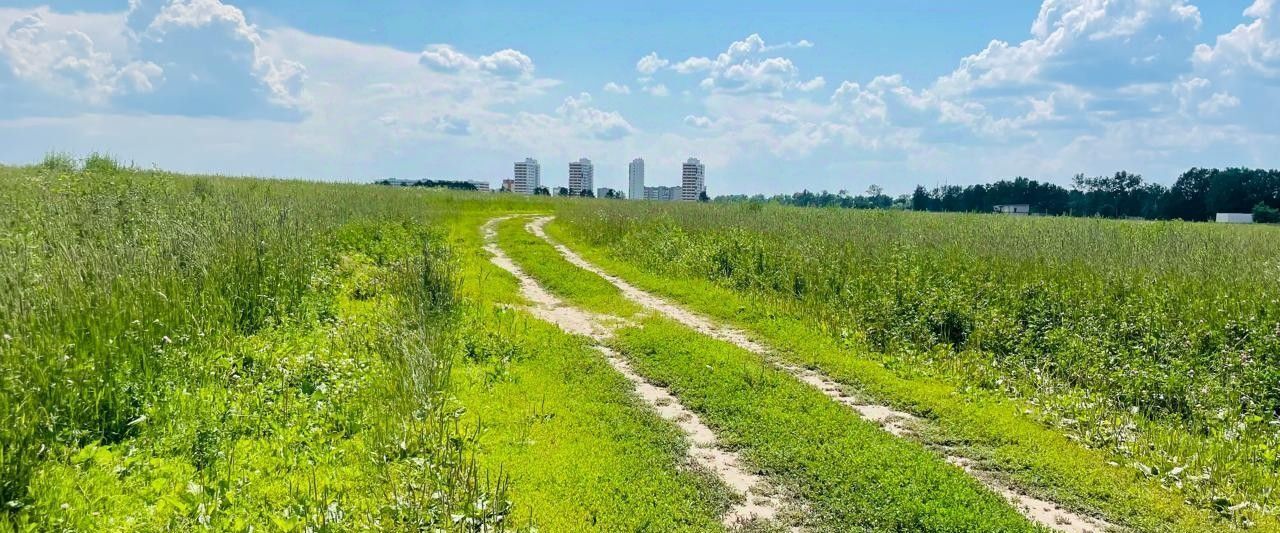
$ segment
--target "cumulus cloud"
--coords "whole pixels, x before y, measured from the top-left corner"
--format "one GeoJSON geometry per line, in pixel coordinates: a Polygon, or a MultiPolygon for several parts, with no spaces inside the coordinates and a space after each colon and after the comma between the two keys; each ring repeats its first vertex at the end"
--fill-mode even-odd
{"type": "Polygon", "coordinates": [[[672,66],[672,69],[681,74],[687,74],[695,72],[710,70],[715,64],[712,59],[705,57],[691,57],[672,66]]]}
{"type": "Polygon", "coordinates": [[[640,74],[648,76],[667,66],[670,62],[668,60],[660,58],[655,51],[643,57],[637,61],[636,69],[640,74]]]}
{"type": "Polygon", "coordinates": [[[453,73],[464,72],[481,72],[508,79],[527,78],[534,74],[535,67],[532,59],[517,50],[509,49],[500,50],[491,54],[472,57],[459,51],[447,44],[434,44],[426,47],[420,56],[420,64],[437,71],[453,73]]]}
{"type": "Polygon", "coordinates": [[[592,106],[592,98],[590,94],[584,92],[576,96],[567,97],[561,106],[557,108],[557,113],[567,121],[571,127],[588,137],[603,140],[616,140],[632,134],[635,130],[619,113],[610,111],[603,111],[592,106]]]}
{"type": "Polygon", "coordinates": [[[1280,96],[1280,20],[1280,4],[1273,0],[1256,0],[1241,13],[1248,21],[1217,37],[1212,44],[1202,43],[1196,46],[1190,57],[1194,73],[1183,80],[1185,86],[1177,90],[1181,110],[1187,114],[1192,109],[1201,116],[1248,125],[1262,132],[1280,132],[1280,121],[1275,120],[1272,113],[1258,113],[1257,109],[1273,109],[1280,96]]]}
{"type": "Polygon", "coordinates": [[[603,90],[610,93],[626,95],[631,93],[631,90],[629,86],[625,84],[620,84],[613,82],[609,82],[604,85],[603,90]]]}
{"type": "Polygon", "coordinates": [[[953,71],[920,88],[910,87],[900,75],[880,76],[865,84],[848,81],[841,83],[832,96],[833,109],[853,132],[906,133],[905,139],[922,143],[1029,143],[1045,139],[1081,135],[1120,121],[1168,119],[1170,111],[1180,110],[1183,117],[1215,117],[1241,106],[1240,94],[1206,75],[1194,76],[1188,56],[1202,22],[1199,9],[1183,0],[1044,0],[1025,40],[1013,45],[996,39],[979,52],[963,57],[953,71]]]}
{"type": "Polygon", "coordinates": [[[0,62],[7,66],[0,78],[13,78],[3,90],[15,107],[37,112],[42,107],[66,111],[77,109],[71,103],[99,110],[119,108],[152,113],[297,119],[300,115],[305,69],[300,63],[264,53],[262,34],[239,9],[216,0],[130,0],[127,12],[104,15],[61,15],[40,7],[11,24],[0,39],[0,62]],[[46,15],[63,20],[78,20],[98,25],[91,29],[52,30],[45,22],[46,15]],[[94,39],[105,39],[110,50],[104,50],[94,39]]]}
{"type": "Polygon", "coordinates": [[[168,2],[132,0],[127,19],[128,29],[135,40],[139,56],[163,68],[164,82],[157,85],[153,94],[143,98],[128,98],[124,103],[129,107],[162,113],[297,119],[301,112],[302,89],[306,76],[306,68],[296,61],[269,55],[264,49],[262,32],[248,22],[242,10],[217,0],[172,0],[168,2]]]}
{"type": "Polygon", "coordinates": [[[1253,20],[1247,24],[1240,24],[1226,34],[1218,36],[1214,45],[1202,44],[1197,45],[1191,59],[1199,68],[1215,70],[1224,75],[1237,76],[1257,75],[1269,79],[1280,79],[1280,30],[1276,26],[1280,21],[1280,4],[1273,0],[1257,0],[1242,13],[1253,20]]]}
{"type": "MultiPolygon", "coordinates": [[[[50,29],[39,13],[32,13],[12,23],[0,38],[0,60],[7,68],[5,73],[19,83],[32,85],[39,92],[51,93],[60,97],[91,106],[102,106],[116,96],[129,93],[149,93],[162,78],[160,67],[151,62],[118,60],[109,53],[97,49],[93,40],[86,34],[78,30],[61,32],[50,29]]],[[[22,99],[21,95],[9,94],[12,103],[22,99]]]]}
{"type": "Polygon", "coordinates": [[[814,91],[825,87],[825,80],[822,76],[818,76],[809,80],[809,81],[798,83],[796,86],[797,89],[805,92],[814,91]]]}
{"type": "Polygon", "coordinates": [[[654,84],[656,85],[646,86],[643,89],[645,92],[653,96],[664,97],[669,95],[669,89],[663,84],[654,84]]]}
{"type": "Polygon", "coordinates": [[[784,49],[812,47],[812,43],[806,40],[778,45],[767,45],[759,34],[751,34],[742,40],[731,43],[726,50],[715,57],[694,56],[670,65],[670,69],[681,74],[706,73],[699,85],[706,90],[745,93],[757,92],[778,93],[787,90],[811,91],[823,87],[826,81],[819,77],[807,81],[799,80],[799,70],[790,59],[783,57],[758,57],[762,53],[784,49]]]}
{"type": "Polygon", "coordinates": [[[1031,28],[1031,38],[1016,45],[994,39],[984,50],[962,59],[959,68],[938,80],[937,89],[952,95],[987,90],[1008,90],[1014,88],[1034,88],[1057,83],[1113,88],[1136,83],[1168,80],[1185,67],[1185,50],[1190,46],[1201,23],[1198,9],[1182,0],[1045,0],[1031,28]]]}
{"type": "Polygon", "coordinates": [[[710,118],[705,116],[687,115],[683,120],[684,124],[695,128],[704,129],[712,127],[713,122],[710,118]]]}
{"type": "Polygon", "coordinates": [[[442,116],[437,118],[436,125],[436,130],[441,133],[449,135],[468,135],[470,132],[470,122],[463,118],[451,116],[442,116]]]}
{"type": "Polygon", "coordinates": [[[768,51],[788,49],[796,49],[811,48],[815,45],[810,41],[804,39],[794,42],[787,42],[776,45],[761,46],[761,51],[768,51]]]}

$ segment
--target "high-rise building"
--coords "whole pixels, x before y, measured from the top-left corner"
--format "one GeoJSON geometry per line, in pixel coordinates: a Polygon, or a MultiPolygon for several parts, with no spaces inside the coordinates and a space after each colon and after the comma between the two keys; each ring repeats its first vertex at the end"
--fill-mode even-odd
{"type": "Polygon", "coordinates": [[[686,201],[697,201],[701,195],[705,190],[705,169],[703,164],[696,158],[689,158],[682,166],[682,173],[680,199],[686,201]]]}
{"type": "Polygon", "coordinates": [[[540,166],[537,160],[529,158],[522,162],[514,162],[513,189],[514,192],[522,194],[532,194],[540,185],[540,166]]]}
{"type": "Polygon", "coordinates": [[[673,187],[665,186],[648,186],[643,188],[643,199],[648,200],[667,201],[680,200],[682,196],[681,191],[681,187],[677,186],[673,187]]]}
{"type": "Polygon", "coordinates": [[[644,180],[645,176],[644,161],[642,158],[636,158],[629,164],[628,171],[628,190],[629,198],[637,200],[644,199],[644,189],[645,191],[644,180]]]}
{"type": "Polygon", "coordinates": [[[568,187],[570,195],[579,195],[584,191],[591,191],[593,188],[593,164],[588,158],[581,158],[578,162],[569,162],[569,174],[568,187]]]}

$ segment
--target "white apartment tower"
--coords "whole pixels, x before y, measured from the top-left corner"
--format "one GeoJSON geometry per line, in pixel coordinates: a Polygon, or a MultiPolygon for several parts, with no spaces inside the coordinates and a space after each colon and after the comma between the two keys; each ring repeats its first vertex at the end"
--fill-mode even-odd
{"type": "Polygon", "coordinates": [[[680,199],[686,201],[697,201],[702,193],[705,192],[705,169],[703,164],[696,158],[689,158],[682,166],[682,173],[680,199]]]}
{"type": "Polygon", "coordinates": [[[568,188],[570,195],[578,196],[584,191],[592,191],[594,171],[592,162],[586,158],[581,158],[578,162],[569,162],[569,175],[568,188]]]}
{"type": "Polygon", "coordinates": [[[540,166],[537,160],[531,158],[527,158],[522,162],[515,162],[512,188],[513,192],[521,194],[532,194],[540,185],[540,166]]]}
{"type": "Polygon", "coordinates": [[[644,167],[644,160],[641,158],[636,158],[629,164],[628,171],[628,198],[638,200],[644,199],[645,195],[644,176],[645,172],[644,167]]]}

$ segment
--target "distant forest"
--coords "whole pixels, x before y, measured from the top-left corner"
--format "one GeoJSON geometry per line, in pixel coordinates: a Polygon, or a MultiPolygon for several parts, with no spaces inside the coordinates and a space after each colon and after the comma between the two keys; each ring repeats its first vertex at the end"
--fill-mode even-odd
{"type": "Polygon", "coordinates": [[[1193,168],[1181,174],[1171,187],[1145,181],[1141,175],[1121,171],[1109,176],[1088,177],[1077,174],[1070,188],[1021,177],[968,186],[943,186],[930,189],[918,185],[912,195],[889,197],[877,186],[872,186],[862,195],[850,195],[847,191],[814,193],[809,191],[771,197],[738,195],[716,197],[717,202],[757,201],[808,207],[835,207],[861,209],[893,208],[945,212],[991,212],[997,204],[1029,204],[1035,214],[1155,219],[1210,220],[1219,212],[1254,213],[1259,222],[1273,222],[1280,218],[1280,171],[1242,168],[1214,169],[1193,168]]]}

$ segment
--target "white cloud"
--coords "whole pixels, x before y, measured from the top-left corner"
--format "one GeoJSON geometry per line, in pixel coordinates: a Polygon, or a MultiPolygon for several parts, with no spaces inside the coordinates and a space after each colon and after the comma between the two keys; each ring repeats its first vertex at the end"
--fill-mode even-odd
{"type": "MultiPolygon", "coordinates": [[[[48,27],[40,13],[34,12],[12,23],[0,38],[0,59],[17,82],[32,85],[39,90],[78,102],[95,106],[104,106],[115,96],[132,92],[139,93],[151,92],[162,77],[160,67],[151,62],[133,61],[117,61],[110,53],[99,50],[90,36],[78,30],[56,31],[48,27]]],[[[11,95],[10,99],[17,99],[18,95],[11,95]]]]}
{"type": "Polygon", "coordinates": [[[464,72],[481,72],[508,79],[527,78],[533,75],[535,68],[533,61],[526,55],[514,49],[506,49],[474,58],[458,51],[449,44],[434,44],[426,47],[420,56],[420,62],[425,66],[438,71],[455,73],[464,72]]]}
{"type": "Polygon", "coordinates": [[[627,95],[631,93],[631,90],[629,86],[625,84],[620,84],[613,82],[609,82],[604,85],[603,90],[611,93],[627,95]]]}
{"type": "Polygon", "coordinates": [[[672,66],[672,69],[681,74],[687,74],[695,72],[710,70],[715,65],[714,61],[706,57],[691,57],[672,66]]]}
{"type": "Polygon", "coordinates": [[[470,132],[470,122],[464,118],[449,116],[442,116],[437,119],[437,124],[436,129],[441,133],[452,135],[468,135],[470,132]]]}
{"type": "Polygon", "coordinates": [[[1226,92],[1215,92],[1206,100],[1198,104],[1198,109],[1202,115],[1209,116],[1217,115],[1228,109],[1239,106],[1240,100],[1234,96],[1226,92]]]}
{"type": "Polygon", "coordinates": [[[744,93],[761,92],[778,94],[786,90],[812,91],[826,85],[821,76],[804,82],[798,78],[798,69],[789,58],[781,57],[758,58],[760,54],[775,50],[813,47],[812,43],[806,40],[778,45],[767,45],[759,34],[751,34],[742,40],[731,43],[726,50],[714,58],[694,56],[670,65],[670,69],[681,74],[706,73],[706,77],[699,84],[706,90],[744,93]]]}
{"type": "Polygon", "coordinates": [[[263,36],[256,26],[249,23],[241,10],[218,0],[172,0],[168,2],[132,0],[127,18],[141,58],[155,63],[163,69],[164,81],[151,97],[128,99],[127,105],[153,112],[231,115],[267,115],[296,118],[301,106],[302,86],[306,78],[306,68],[299,62],[267,54],[263,48],[263,36]]]}
{"type": "Polygon", "coordinates": [[[575,96],[567,97],[562,105],[557,109],[557,113],[566,120],[574,128],[588,136],[601,140],[615,140],[632,134],[635,130],[619,113],[601,110],[591,106],[592,98],[590,94],[585,92],[575,96]]]}
{"type": "Polygon", "coordinates": [[[1257,112],[1262,109],[1273,110],[1280,99],[1280,28],[1280,5],[1273,0],[1256,0],[1241,14],[1250,20],[1217,37],[1212,45],[1202,43],[1196,46],[1190,57],[1195,72],[1191,80],[1202,79],[1212,84],[1214,90],[1184,91],[1179,96],[1183,113],[1192,104],[1201,116],[1215,117],[1218,121],[1249,125],[1259,131],[1280,132],[1280,121],[1274,120],[1273,113],[1257,112]]]}
{"type": "Polygon", "coordinates": [[[684,124],[695,128],[704,129],[709,128],[713,125],[713,121],[709,117],[703,116],[687,115],[683,120],[684,124]]]}
{"type": "Polygon", "coordinates": [[[644,91],[653,96],[664,97],[669,95],[669,91],[667,87],[663,84],[654,84],[656,85],[646,86],[643,89],[644,91]]]}
{"type": "Polygon", "coordinates": [[[240,9],[216,0],[184,0],[154,1],[130,0],[128,11],[106,14],[58,13],[42,7],[27,11],[13,21],[0,39],[0,63],[9,68],[0,69],[0,90],[15,109],[38,114],[66,114],[88,109],[102,110],[121,109],[158,113],[269,117],[296,119],[299,115],[306,70],[300,63],[263,52],[263,34],[246,20],[240,9]]]}
{"type": "Polygon", "coordinates": [[[797,84],[796,87],[798,90],[807,92],[817,90],[825,87],[825,80],[821,75],[808,81],[797,84]]]}
{"type": "Polygon", "coordinates": [[[1008,90],[1014,88],[1032,88],[1059,83],[1115,88],[1129,84],[1170,79],[1186,66],[1184,52],[1202,23],[1198,9],[1182,0],[1045,0],[1031,28],[1031,38],[1015,45],[995,39],[981,52],[965,57],[954,72],[939,79],[935,87],[946,94],[961,94],[984,90],[1008,90]]]}
{"type": "Polygon", "coordinates": [[[811,48],[815,45],[810,41],[804,39],[794,42],[787,42],[776,45],[761,46],[761,51],[769,51],[787,49],[796,49],[811,48]]]}
{"type": "Polygon", "coordinates": [[[1251,22],[1237,26],[1228,33],[1218,36],[1214,45],[1201,44],[1197,45],[1192,56],[1193,62],[1202,69],[1213,69],[1227,75],[1257,75],[1271,79],[1280,78],[1280,34],[1275,26],[1280,23],[1280,5],[1273,0],[1257,0],[1244,11],[1244,16],[1252,18],[1251,22]]]}
{"type": "Polygon", "coordinates": [[[637,61],[636,68],[637,72],[644,75],[652,75],[669,64],[668,60],[660,58],[655,51],[643,57],[637,61]]]}

